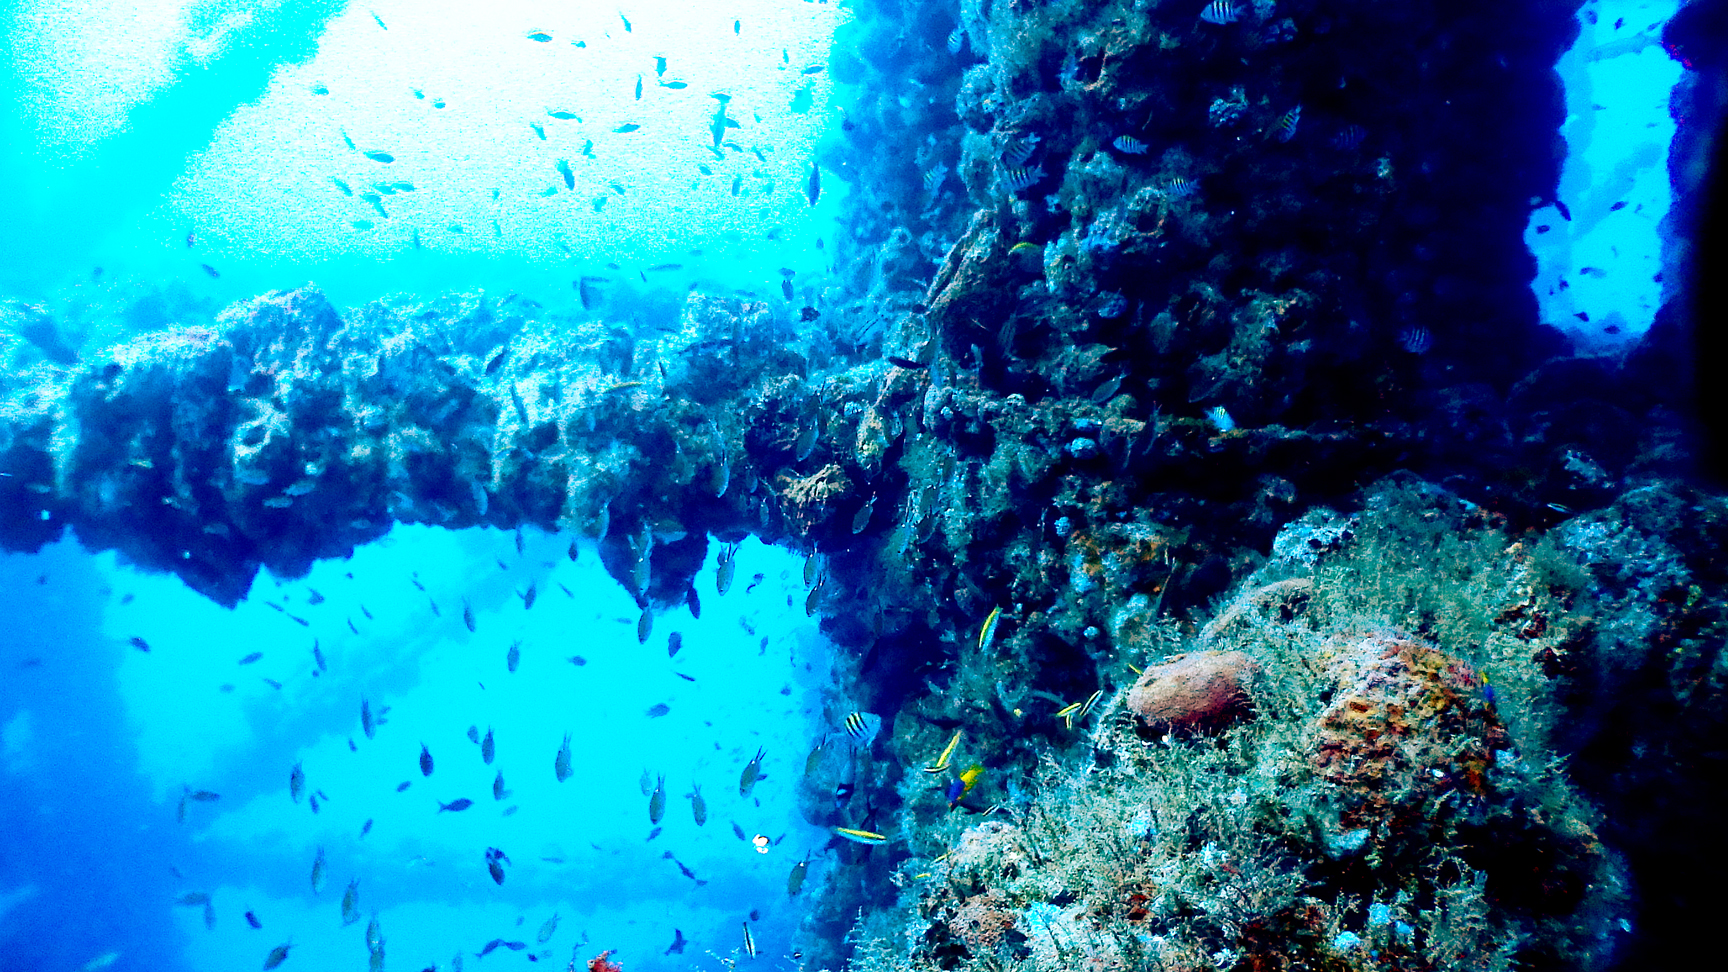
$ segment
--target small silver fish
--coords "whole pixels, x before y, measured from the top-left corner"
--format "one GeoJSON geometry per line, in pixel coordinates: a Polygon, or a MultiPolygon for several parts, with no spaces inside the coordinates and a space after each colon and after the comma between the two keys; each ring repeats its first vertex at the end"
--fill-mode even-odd
{"type": "Polygon", "coordinates": [[[296,762],[292,768],[290,778],[290,791],[293,802],[298,803],[305,787],[305,777],[301,762],[296,762]]]}
{"type": "Polygon", "coordinates": [[[320,893],[324,887],[325,881],[326,860],[323,848],[319,846],[317,850],[314,864],[311,871],[310,882],[314,894],[320,893]]]}

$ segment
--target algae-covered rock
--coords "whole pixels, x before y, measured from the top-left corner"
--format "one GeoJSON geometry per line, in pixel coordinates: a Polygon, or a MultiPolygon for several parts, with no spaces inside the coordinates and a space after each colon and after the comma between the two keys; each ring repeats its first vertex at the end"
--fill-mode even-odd
{"type": "Polygon", "coordinates": [[[1148,667],[1128,693],[1126,704],[1149,733],[1161,733],[1173,730],[1214,730],[1248,716],[1252,710],[1250,684],[1257,667],[1251,658],[1242,652],[1203,651],[1176,656],[1158,665],[1148,667]]]}

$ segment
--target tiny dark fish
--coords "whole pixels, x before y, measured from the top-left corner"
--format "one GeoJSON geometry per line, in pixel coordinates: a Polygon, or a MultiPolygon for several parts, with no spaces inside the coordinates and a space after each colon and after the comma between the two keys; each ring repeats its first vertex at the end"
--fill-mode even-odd
{"type": "Polygon", "coordinates": [[[186,248],[192,248],[196,243],[196,236],[195,229],[187,233],[185,240],[186,248]]]}
{"type": "Polygon", "coordinates": [[[431,776],[434,766],[433,760],[426,745],[422,743],[422,747],[419,759],[419,765],[422,772],[423,776],[431,776]]]}
{"type": "Polygon", "coordinates": [[[638,131],[643,126],[635,123],[627,123],[616,127],[613,131],[616,133],[628,133],[638,131]]]}
{"type": "Polygon", "coordinates": [[[682,636],[681,632],[674,631],[669,634],[668,641],[668,657],[675,657],[682,646],[682,636]]]}
{"type": "Polygon", "coordinates": [[[476,631],[476,620],[471,606],[465,597],[463,600],[463,616],[464,624],[470,632],[476,631]]]}
{"type": "Polygon", "coordinates": [[[486,944],[481,951],[476,953],[476,958],[483,958],[488,955],[497,948],[504,944],[504,939],[495,938],[486,944]]]}
{"type": "Polygon", "coordinates": [[[643,91],[643,80],[642,75],[639,74],[637,78],[634,93],[635,100],[641,100],[643,91]]]}
{"type": "Polygon", "coordinates": [[[261,929],[262,926],[259,920],[252,911],[248,911],[243,915],[252,929],[261,929]]]}
{"type": "Polygon", "coordinates": [[[396,792],[400,793],[406,791],[411,785],[411,781],[404,781],[396,786],[396,792]]]}
{"type": "Polygon", "coordinates": [[[666,88],[676,90],[682,90],[688,88],[688,83],[681,81],[672,81],[670,82],[662,82],[660,86],[666,88]]]}
{"type": "Polygon", "coordinates": [[[1572,217],[1569,209],[1563,201],[1556,199],[1553,202],[1556,209],[1565,221],[1571,221],[1572,217]]]}
{"type": "Polygon", "coordinates": [[[905,358],[888,354],[885,359],[897,367],[910,370],[920,370],[928,367],[928,365],[905,358]]]}
{"type": "Polygon", "coordinates": [[[819,170],[819,166],[813,165],[806,187],[806,193],[809,203],[813,207],[817,204],[821,189],[819,170]]]}
{"type": "Polygon", "coordinates": [[[560,174],[567,188],[573,190],[575,185],[574,175],[570,165],[566,160],[560,159],[556,164],[556,169],[560,174]]]}
{"type": "Polygon", "coordinates": [[[147,642],[142,637],[136,636],[132,636],[129,640],[129,644],[141,652],[150,653],[150,648],[147,642]]]}
{"type": "Polygon", "coordinates": [[[467,798],[460,798],[448,804],[439,803],[439,814],[446,811],[455,812],[460,812],[467,809],[472,806],[473,802],[467,798]]]}
{"type": "Polygon", "coordinates": [[[379,16],[374,12],[369,11],[377,24],[382,29],[387,30],[388,28],[379,16]]]}
{"type": "Polygon", "coordinates": [[[659,703],[649,708],[646,713],[646,716],[651,719],[662,717],[670,713],[670,707],[664,703],[659,703]]]}
{"type": "Polygon", "coordinates": [[[363,838],[369,833],[372,828],[374,821],[369,817],[364,823],[360,832],[360,837],[363,838]]]}
{"type": "Polygon", "coordinates": [[[191,800],[202,802],[213,802],[220,799],[220,795],[212,791],[203,790],[193,791],[188,795],[191,800]]]}
{"type": "Polygon", "coordinates": [[[655,56],[656,66],[656,76],[662,78],[667,68],[667,58],[663,56],[655,56]]]}
{"type": "Polygon", "coordinates": [[[1613,212],[1624,208],[1627,204],[1624,200],[1613,203],[1609,208],[1609,211],[1613,212]]]}
{"type": "Polygon", "coordinates": [[[805,75],[812,75],[820,73],[824,70],[824,67],[819,65],[813,65],[802,69],[801,73],[805,75]]]}
{"type": "Polygon", "coordinates": [[[490,765],[493,761],[495,753],[495,748],[492,730],[490,726],[481,744],[481,755],[485,764],[490,765]]]}
{"type": "Polygon", "coordinates": [[[801,309],[800,314],[802,320],[808,322],[817,320],[820,316],[820,311],[816,308],[812,306],[806,306],[801,309]]]}
{"type": "Polygon", "coordinates": [[[210,277],[213,279],[219,278],[221,275],[216,269],[207,264],[199,264],[200,268],[210,277]]]}
{"type": "Polygon", "coordinates": [[[683,954],[687,941],[682,934],[680,929],[675,928],[673,941],[663,954],[683,954]]]}
{"type": "Polygon", "coordinates": [[[578,668],[586,665],[586,660],[583,656],[577,655],[573,655],[566,660],[578,668]]]}
{"type": "Polygon", "coordinates": [[[365,157],[382,164],[389,164],[395,162],[395,157],[391,154],[387,152],[374,150],[363,153],[365,157]]]}
{"type": "Polygon", "coordinates": [[[495,883],[501,886],[504,881],[504,873],[502,868],[496,858],[488,861],[488,870],[495,883]]]}
{"type": "Polygon", "coordinates": [[[255,651],[245,656],[238,661],[238,665],[244,666],[252,664],[260,660],[263,656],[262,652],[255,651]]]}

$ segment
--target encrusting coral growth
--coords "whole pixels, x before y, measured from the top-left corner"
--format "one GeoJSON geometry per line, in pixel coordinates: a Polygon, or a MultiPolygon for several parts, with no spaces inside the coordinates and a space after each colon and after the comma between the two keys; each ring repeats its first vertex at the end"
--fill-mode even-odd
{"type": "Polygon", "coordinates": [[[1120,690],[1097,705],[1096,724],[1083,742],[1047,749],[1035,773],[960,816],[915,793],[903,813],[912,853],[896,870],[904,910],[865,921],[865,969],[1435,969],[1598,968],[1611,957],[1625,903],[1624,866],[1596,834],[1597,816],[1563,772],[1554,737],[1558,684],[1542,673],[1540,658],[1575,635],[1560,624],[1536,633],[1506,611],[1535,587],[1550,599],[1565,556],[1544,542],[1543,558],[1507,562],[1505,534],[1456,498],[1412,480],[1382,483],[1348,524],[1348,537],[1323,547],[1308,543],[1325,530],[1301,521],[1280,534],[1278,553],[1248,578],[1201,632],[1185,633],[1169,621],[1141,628],[1116,648],[1120,690]],[[1127,672],[1137,660],[1150,661],[1137,681],[1127,672]]]}

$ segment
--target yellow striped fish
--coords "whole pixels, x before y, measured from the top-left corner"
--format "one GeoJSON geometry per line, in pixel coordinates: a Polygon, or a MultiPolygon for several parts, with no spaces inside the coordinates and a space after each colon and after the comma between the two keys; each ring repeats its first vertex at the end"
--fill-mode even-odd
{"type": "Polygon", "coordinates": [[[979,650],[986,650],[993,641],[998,625],[1002,609],[997,605],[987,617],[980,630],[978,641],[979,650]]]}
{"type": "Polygon", "coordinates": [[[961,737],[963,730],[957,729],[950,741],[942,752],[937,761],[928,766],[924,767],[924,772],[931,774],[939,774],[944,772],[948,769],[951,757],[961,737]]]}
{"type": "Polygon", "coordinates": [[[878,845],[886,842],[887,837],[882,834],[864,830],[836,826],[832,829],[836,835],[857,843],[869,845],[878,845]]]}

